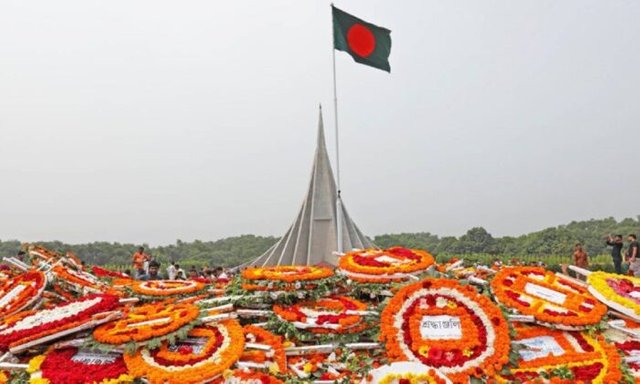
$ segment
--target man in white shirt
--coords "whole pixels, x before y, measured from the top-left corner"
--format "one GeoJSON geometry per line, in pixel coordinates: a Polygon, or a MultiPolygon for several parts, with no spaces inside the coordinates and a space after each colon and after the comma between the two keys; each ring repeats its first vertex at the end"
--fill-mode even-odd
{"type": "Polygon", "coordinates": [[[177,264],[175,264],[176,272],[176,274],[175,279],[180,280],[186,280],[186,275],[183,269],[177,264]]]}
{"type": "Polygon", "coordinates": [[[176,276],[177,270],[175,266],[175,262],[171,262],[169,266],[167,268],[167,275],[169,280],[175,280],[176,276]]]}

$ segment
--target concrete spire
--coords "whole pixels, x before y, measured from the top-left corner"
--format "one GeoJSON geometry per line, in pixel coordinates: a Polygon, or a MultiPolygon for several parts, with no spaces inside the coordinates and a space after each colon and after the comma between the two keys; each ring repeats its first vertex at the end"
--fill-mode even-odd
{"type": "MultiPolygon", "coordinates": [[[[333,253],[338,249],[337,228],[338,222],[336,204],[338,197],[336,185],[326,146],[321,107],[320,107],[316,150],[312,168],[310,184],[301,208],[292,225],[280,240],[262,255],[253,261],[246,264],[246,266],[295,265],[337,264],[337,258],[333,253]]],[[[372,246],[371,242],[361,232],[347,213],[344,203],[342,203],[342,226],[343,250],[348,251],[354,248],[364,248],[372,246]]]]}

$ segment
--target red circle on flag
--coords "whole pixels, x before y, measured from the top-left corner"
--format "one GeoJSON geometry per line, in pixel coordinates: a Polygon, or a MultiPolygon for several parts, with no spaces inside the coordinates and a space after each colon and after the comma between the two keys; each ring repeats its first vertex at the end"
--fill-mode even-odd
{"type": "Polygon", "coordinates": [[[365,58],[373,53],[376,44],[375,37],[371,30],[362,24],[357,23],[350,27],[347,33],[347,42],[350,49],[352,51],[359,56],[365,58]]]}

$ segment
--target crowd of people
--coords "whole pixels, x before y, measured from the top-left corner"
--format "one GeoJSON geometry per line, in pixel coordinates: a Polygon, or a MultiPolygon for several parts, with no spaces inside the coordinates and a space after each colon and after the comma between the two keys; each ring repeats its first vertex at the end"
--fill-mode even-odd
{"type": "Polygon", "coordinates": [[[179,264],[172,262],[166,268],[163,274],[161,270],[161,263],[156,260],[150,255],[146,253],[144,247],[139,247],[132,257],[132,263],[133,273],[131,270],[125,271],[126,274],[133,277],[138,280],[194,280],[208,283],[223,282],[227,282],[233,277],[230,271],[221,267],[210,267],[206,266],[199,269],[195,266],[191,266],[186,272],[179,264]]]}
{"type": "MultiPolygon", "coordinates": [[[[624,243],[623,236],[619,234],[615,235],[609,234],[605,239],[606,243],[611,249],[611,255],[615,272],[619,274],[623,274],[627,268],[627,274],[635,276],[640,276],[640,247],[635,234],[631,234],[627,235],[628,245],[623,254],[624,243]]],[[[576,243],[573,254],[573,264],[579,267],[587,269],[589,266],[589,258],[581,243],[576,243]]]]}

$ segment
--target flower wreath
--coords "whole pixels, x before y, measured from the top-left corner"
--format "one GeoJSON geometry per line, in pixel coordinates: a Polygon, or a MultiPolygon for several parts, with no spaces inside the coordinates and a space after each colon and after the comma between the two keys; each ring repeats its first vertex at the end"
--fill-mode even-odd
{"type": "Polygon", "coordinates": [[[439,370],[457,383],[468,381],[469,376],[479,377],[492,375],[508,362],[509,348],[509,328],[499,308],[485,296],[481,295],[471,286],[463,286],[455,280],[441,279],[427,279],[404,287],[389,301],[383,312],[381,318],[381,341],[386,342],[387,356],[393,361],[417,361],[439,370]]]}
{"type": "Polygon", "coordinates": [[[180,280],[160,280],[156,281],[133,281],[130,287],[134,294],[151,297],[155,298],[191,294],[202,290],[206,287],[204,283],[191,280],[184,281],[180,280]]]}
{"type": "Polygon", "coordinates": [[[129,279],[132,278],[123,273],[117,271],[113,271],[99,266],[92,266],[91,269],[92,273],[96,276],[100,278],[120,278],[129,279]]]}
{"type": "Polygon", "coordinates": [[[39,265],[41,261],[41,259],[47,262],[52,263],[62,258],[63,255],[55,251],[50,250],[44,247],[37,245],[31,244],[27,246],[27,251],[30,258],[31,258],[32,264],[39,265]]]}
{"type": "Polygon", "coordinates": [[[374,357],[372,351],[367,350],[353,351],[346,348],[338,347],[331,353],[320,353],[304,354],[300,356],[288,356],[287,360],[290,376],[300,378],[305,382],[314,380],[327,381],[335,383],[359,383],[366,377],[370,370],[379,366],[380,356],[374,357]]]}
{"type": "Polygon", "coordinates": [[[499,382],[530,382],[538,378],[543,374],[550,376],[561,367],[570,371],[572,378],[563,380],[555,377],[553,383],[568,384],[575,382],[582,382],[596,384],[603,384],[618,383],[623,376],[620,369],[621,359],[615,347],[607,342],[602,336],[592,337],[586,333],[561,331],[537,326],[519,326],[515,328],[516,336],[512,343],[520,345],[518,362],[516,367],[510,369],[510,375],[498,377],[499,382]]]}
{"type": "Polygon", "coordinates": [[[56,265],[52,270],[53,274],[59,279],[69,284],[88,288],[97,292],[102,291],[107,289],[94,277],[90,274],[86,273],[82,271],[75,271],[67,268],[61,265],[56,265]]]}
{"type": "Polygon", "coordinates": [[[316,377],[320,380],[342,382],[350,376],[348,371],[336,369],[341,366],[339,362],[335,361],[335,358],[330,358],[328,354],[321,354],[317,353],[299,356],[288,357],[287,361],[289,369],[301,378],[307,378],[310,376],[316,377]]]}
{"type": "Polygon", "coordinates": [[[399,247],[393,247],[385,250],[373,249],[358,250],[350,252],[341,257],[339,261],[340,272],[355,281],[367,283],[386,283],[394,281],[402,281],[408,278],[407,274],[424,271],[435,263],[433,256],[425,251],[410,249],[399,247]]]}
{"type": "Polygon", "coordinates": [[[249,370],[241,369],[237,369],[230,371],[225,371],[222,378],[216,380],[211,384],[283,384],[283,381],[273,376],[258,370],[248,369],[249,370]]]}
{"type": "Polygon", "coordinates": [[[260,267],[248,268],[242,271],[242,289],[249,291],[269,291],[276,290],[293,291],[302,289],[309,290],[314,289],[317,284],[334,276],[333,272],[330,268],[317,266],[274,266],[272,267],[260,267]]]}
{"type": "Polygon", "coordinates": [[[124,359],[130,373],[136,377],[146,377],[151,384],[177,383],[181,384],[198,383],[214,379],[235,363],[242,353],[244,346],[244,336],[242,328],[236,320],[226,320],[206,327],[198,327],[191,330],[188,334],[188,338],[171,347],[165,341],[159,349],[153,351],[143,348],[133,355],[125,354],[124,359]]]}
{"type": "Polygon", "coordinates": [[[117,296],[101,294],[91,294],[77,300],[64,303],[53,308],[36,311],[24,311],[6,318],[0,325],[0,350],[6,350],[18,345],[66,330],[71,329],[88,322],[97,314],[115,309],[119,305],[117,296]]]}
{"type": "Polygon", "coordinates": [[[291,283],[299,281],[317,280],[333,276],[333,272],[330,268],[318,266],[274,266],[272,267],[255,267],[245,269],[242,273],[242,277],[247,280],[270,280],[291,283]]]}
{"type": "Polygon", "coordinates": [[[79,350],[74,347],[60,349],[52,349],[45,355],[40,355],[30,360],[28,371],[31,375],[30,382],[36,382],[40,384],[73,384],[96,383],[105,384],[132,383],[134,379],[128,372],[121,354],[79,350]]]}
{"type": "Polygon", "coordinates": [[[286,357],[284,347],[282,343],[282,337],[274,334],[260,327],[249,325],[245,325],[243,329],[245,336],[245,347],[251,343],[269,345],[271,348],[270,352],[257,349],[253,349],[245,348],[239,361],[245,361],[262,364],[273,362],[268,366],[271,373],[285,373],[287,370],[286,357]]]}
{"type": "Polygon", "coordinates": [[[376,383],[381,384],[447,384],[447,380],[436,374],[434,370],[430,370],[428,373],[422,374],[407,373],[401,374],[396,374],[392,373],[385,376],[379,381],[376,383]]]}
{"type": "Polygon", "coordinates": [[[10,280],[5,284],[0,286],[0,319],[20,311],[28,307],[40,298],[45,288],[47,281],[45,274],[37,271],[33,271],[24,273],[10,280]]]}
{"type": "Polygon", "coordinates": [[[607,310],[606,306],[600,303],[589,293],[587,289],[540,267],[505,267],[496,273],[491,283],[492,292],[500,303],[525,315],[531,315],[543,325],[550,325],[571,330],[598,323],[605,314],[607,310]]]}
{"type": "Polygon", "coordinates": [[[369,327],[364,320],[364,315],[362,312],[367,310],[367,305],[364,303],[349,297],[343,296],[334,296],[312,301],[302,302],[287,306],[277,305],[273,305],[273,310],[279,320],[291,323],[297,328],[304,329],[316,334],[325,334],[358,333],[369,327]]]}
{"type": "Polygon", "coordinates": [[[130,342],[143,342],[155,338],[166,336],[196,321],[200,314],[200,310],[198,306],[186,303],[158,302],[156,303],[148,304],[133,308],[127,312],[123,318],[102,325],[96,328],[93,333],[93,337],[97,342],[107,344],[124,344],[130,342]]]}
{"type": "MultiPolygon", "coordinates": [[[[640,353],[640,341],[633,339],[615,343],[616,348],[623,353],[625,357],[632,356],[638,356],[640,353]]],[[[636,383],[640,383],[640,361],[634,361],[627,362],[628,367],[631,374],[634,378],[636,383]]]]}
{"type": "Polygon", "coordinates": [[[603,272],[593,272],[586,278],[589,285],[589,290],[596,298],[614,309],[619,311],[633,318],[637,321],[640,321],[640,278],[620,275],[603,272]]]}
{"type": "Polygon", "coordinates": [[[434,369],[417,362],[397,362],[383,365],[369,372],[363,384],[451,384],[451,381],[442,373],[434,369]]]}

